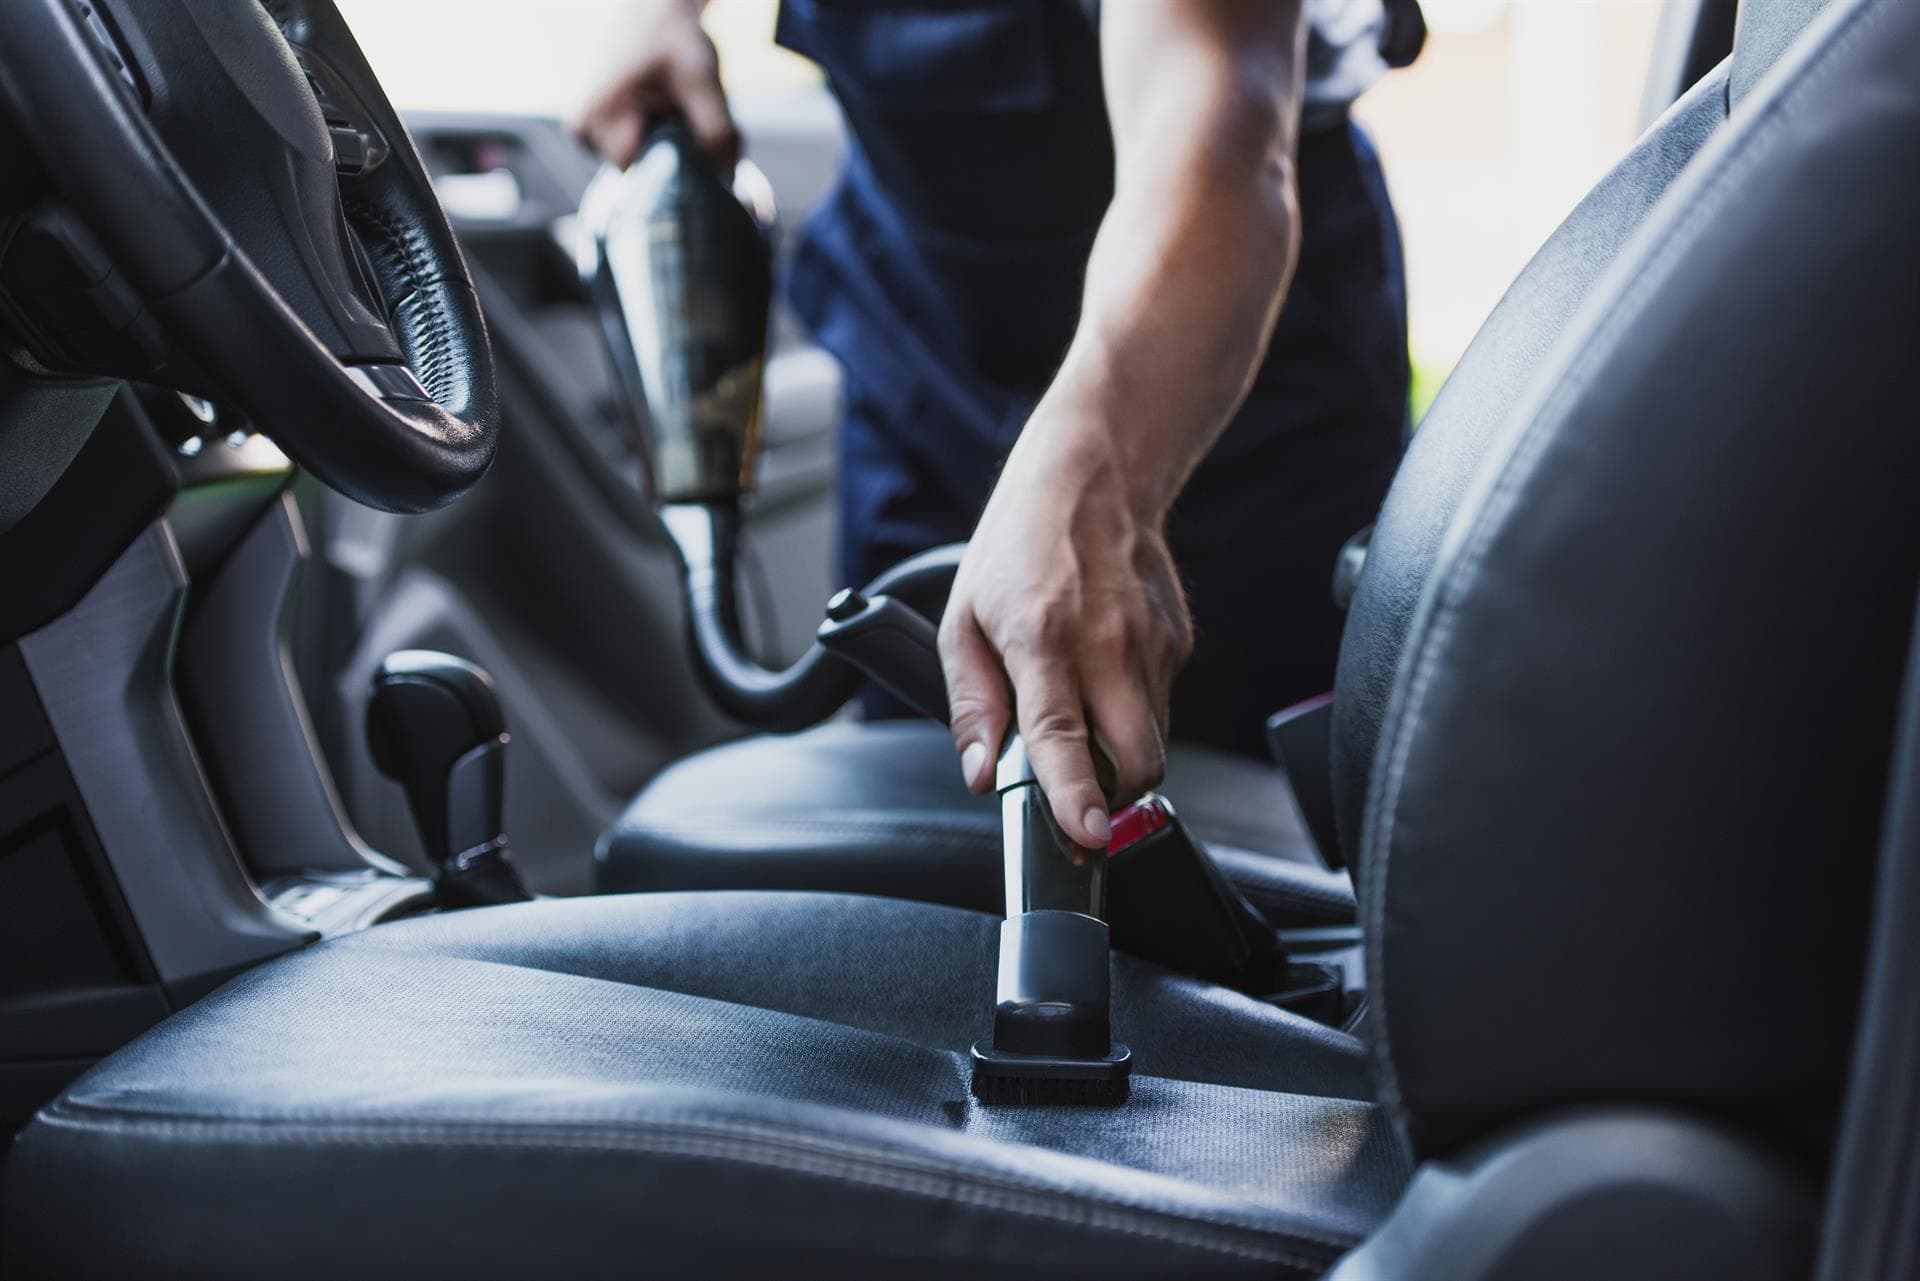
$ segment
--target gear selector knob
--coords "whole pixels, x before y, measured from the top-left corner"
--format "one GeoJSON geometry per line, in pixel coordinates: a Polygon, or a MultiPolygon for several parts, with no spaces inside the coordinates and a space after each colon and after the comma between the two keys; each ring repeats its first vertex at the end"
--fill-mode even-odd
{"type": "Polygon", "coordinates": [[[434,874],[435,898],[446,908],[527,900],[530,896],[509,859],[503,821],[505,752],[509,739],[494,683],[482,669],[452,655],[408,649],[391,654],[375,673],[365,719],[369,748],[377,768],[402,786],[434,874]]]}

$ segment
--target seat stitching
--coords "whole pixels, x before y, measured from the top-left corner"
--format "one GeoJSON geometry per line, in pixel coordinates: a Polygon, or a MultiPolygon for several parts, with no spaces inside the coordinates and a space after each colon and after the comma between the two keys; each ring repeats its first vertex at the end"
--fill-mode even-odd
{"type": "Polygon", "coordinates": [[[139,1128],[163,1140],[205,1136],[214,1140],[329,1141],[367,1147],[622,1153],[639,1152],[727,1160],[864,1187],[874,1187],[1082,1226],[1107,1227],[1132,1235],[1244,1257],[1318,1269],[1328,1260],[1207,1231],[1211,1228],[1287,1235],[1290,1246],[1323,1246],[1336,1253],[1352,1247],[1353,1239],[1321,1235],[1293,1225],[1275,1227],[1224,1215],[1154,1209],[1114,1198],[1075,1193],[999,1172],[987,1173],[906,1158],[822,1136],[722,1120],[614,1120],[586,1130],[547,1124],[526,1126],[438,1125],[409,1122],[291,1124],[191,1115],[164,1116],[66,1099],[42,1111],[42,1123],[64,1123],[81,1130],[106,1128],[88,1123],[88,1115],[117,1120],[116,1132],[139,1128]]]}

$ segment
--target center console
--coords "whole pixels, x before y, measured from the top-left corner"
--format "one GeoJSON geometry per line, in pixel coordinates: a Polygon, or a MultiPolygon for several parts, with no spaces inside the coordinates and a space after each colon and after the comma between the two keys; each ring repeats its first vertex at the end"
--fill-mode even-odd
{"type": "Polygon", "coordinates": [[[76,550],[44,575],[46,600],[59,604],[61,566],[87,573],[86,535],[130,509],[145,522],[61,613],[0,648],[0,1132],[9,1132],[85,1066],[238,972],[314,940],[418,909],[427,903],[427,882],[365,847],[341,815],[286,660],[284,623],[306,550],[297,513],[285,493],[291,470],[279,452],[248,431],[219,432],[169,393],[142,401],[127,390],[35,513],[35,529],[6,531],[0,556],[59,555],[71,529],[76,550]],[[88,450],[108,454],[115,485],[102,492],[88,450]],[[129,495],[147,495],[151,510],[111,506],[129,495]]]}

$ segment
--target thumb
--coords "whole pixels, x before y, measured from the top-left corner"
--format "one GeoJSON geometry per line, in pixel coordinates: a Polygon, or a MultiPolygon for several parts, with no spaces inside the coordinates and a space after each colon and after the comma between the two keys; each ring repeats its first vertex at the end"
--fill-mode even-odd
{"type": "Polygon", "coordinates": [[[986,792],[992,784],[995,766],[1011,715],[1010,691],[999,660],[971,611],[956,603],[950,607],[940,629],[940,650],[951,715],[950,727],[966,784],[976,795],[986,792]]]}

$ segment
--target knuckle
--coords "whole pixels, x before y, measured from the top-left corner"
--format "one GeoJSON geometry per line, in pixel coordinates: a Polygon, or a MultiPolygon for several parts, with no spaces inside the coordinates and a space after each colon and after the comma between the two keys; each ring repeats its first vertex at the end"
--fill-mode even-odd
{"type": "Polygon", "coordinates": [[[1057,654],[1065,649],[1077,630],[1071,617],[1056,605],[1043,601],[1015,608],[1008,620],[1005,648],[1036,655],[1057,654]]]}
{"type": "Polygon", "coordinates": [[[1065,708],[1046,708],[1038,711],[1023,723],[1023,732],[1028,739],[1059,745],[1087,744],[1088,732],[1083,719],[1065,708]]]}
{"type": "Polygon", "coordinates": [[[1090,651],[1107,654],[1125,655],[1134,649],[1136,632],[1128,619],[1118,612],[1103,612],[1089,619],[1079,630],[1084,645],[1090,651]]]}
{"type": "Polygon", "coordinates": [[[1165,643],[1171,655],[1176,659],[1183,662],[1191,656],[1195,639],[1193,629],[1190,623],[1183,619],[1175,619],[1170,621],[1165,633],[1165,643]]]}
{"type": "Polygon", "coordinates": [[[718,60],[710,44],[691,44],[678,47],[669,55],[663,68],[665,74],[690,90],[702,88],[718,75],[718,60]]]}
{"type": "Polygon", "coordinates": [[[1163,779],[1165,771],[1165,753],[1156,741],[1140,741],[1116,749],[1115,767],[1117,782],[1121,791],[1130,797],[1151,789],[1163,779]]]}
{"type": "Polygon", "coordinates": [[[997,710],[991,700],[977,692],[967,690],[950,693],[949,704],[953,725],[982,723],[990,721],[995,715],[997,710]]]}

